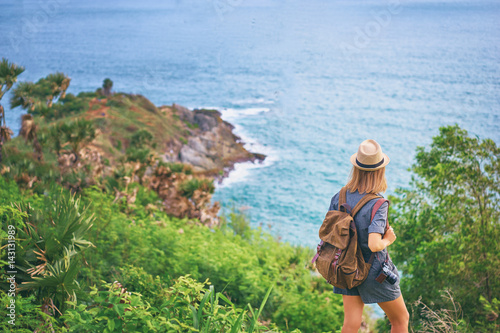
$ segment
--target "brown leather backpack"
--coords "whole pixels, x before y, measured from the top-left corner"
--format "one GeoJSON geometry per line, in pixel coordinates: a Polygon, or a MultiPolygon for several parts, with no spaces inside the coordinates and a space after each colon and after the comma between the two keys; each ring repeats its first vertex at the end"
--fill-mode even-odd
{"type": "Polygon", "coordinates": [[[376,212],[384,202],[388,200],[374,194],[366,194],[356,205],[352,210],[346,203],[346,187],[342,187],[339,196],[339,210],[332,210],[328,211],[319,231],[319,236],[321,241],[317,248],[317,253],[313,258],[312,263],[316,262],[316,267],[318,271],[330,284],[343,289],[349,288],[350,289],[359,285],[366,279],[374,259],[374,254],[373,252],[367,264],[364,260],[361,249],[358,245],[357,231],[355,223],[353,219],[359,210],[368,202],[376,198],[380,198],[373,207],[370,222],[374,217],[376,212]]]}

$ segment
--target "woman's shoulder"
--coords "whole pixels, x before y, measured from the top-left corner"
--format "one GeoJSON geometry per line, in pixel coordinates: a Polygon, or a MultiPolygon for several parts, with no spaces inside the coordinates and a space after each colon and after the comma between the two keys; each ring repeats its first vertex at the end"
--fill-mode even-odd
{"type": "Polygon", "coordinates": [[[338,203],[339,199],[340,191],[333,195],[333,196],[330,202],[329,210],[337,210],[338,208],[338,203]]]}

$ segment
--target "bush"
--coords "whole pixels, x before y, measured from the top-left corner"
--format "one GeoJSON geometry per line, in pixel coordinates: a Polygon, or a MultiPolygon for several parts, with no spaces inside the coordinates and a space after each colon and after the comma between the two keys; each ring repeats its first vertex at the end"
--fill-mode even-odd
{"type": "Polygon", "coordinates": [[[239,235],[244,238],[248,237],[251,229],[250,224],[250,220],[244,213],[236,211],[236,207],[233,206],[228,214],[221,216],[221,223],[224,227],[228,227],[232,229],[235,234],[239,235]]]}
{"type": "MultiPolygon", "coordinates": [[[[70,332],[78,331],[93,332],[186,332],[190,331],[213,332],[222,332],[231,330],[231,332],[257,332],[266,327],[257,322],[265,303],[265,298],[258,310],[249,309],[253,316],[249,316],[246,309],[238,309],[222,293],[216,293],[211,285],[207,291],[204,286],[209,284],[207,279],[204,283],[200,283],[187,276],[180,276],[170,288],[163,293],[165,297],[161,305],[157,306],[150,306],[140,293],[128,291],[120,282],[104,283],[102,292],[95,287],[91,287],[90,295],[93,301],[90,305],[67,302],[76,308],[68,310],[62,318],[69,327],[70,332]]],[[[135,281],[144,288],[144,282],[153,282],[143,273],[133,278],[139,278],[135,281]]]]}
{"type": "Polygon", "coordinates": [[[179,192],[184,196],[188,198],[191,198],[196,190],[200,189],[199,190],[207,192],[212,193],[214,192],[215,188],[213,184],[213,180],[207,179],[203,179],[193,178],[183,182],[179,187],[179,192]]]}
{"type": "Polygon", "coordinates": [[[130,146],[132,147],[141,148],[142,146],[149,145],[153,139],[153,136],[149,131],[142,129],[137,131],[131,136],[130,142],[130,146]]]}
{"type": "Polygon", "coordinates": [[[35,331],[42,332],[65,332],[65,331],[52,316],[48,315],[41,310],[41,306],[36,304],[35,296],[33,295],[26,297],[19,295],[15,295],[15,313],[14,322],[9,321],[14,320],[9,317],[10,312],[8,308],[11,304],[10,302],[12,298],[6,293],[0,290],[0,315],[2,319],[0,322],[0,332],[30,333],[35,331]]]}
{"type": "MultiPolygon", "coordinates": [[[[405,274],[401,282],[402,292],[408,302],[412,303],[420,299],[426,304],[432,304],[435,309],[446,308],[446,304],[442,297],[440,291],[448,288],[452,290],[456,302],[462,304],[464,319],[473,329],[486,323],[486,319],[482,312],[481,295],[491,304],[495,296],[500,294],[500,272],[500,250],[498,221],[500,220],[500,150],[492,140],[468,136],[468,132],[456,126],[440,127],[440,134],[434,138],[429,148],[417,147],[416,161],[412,167],[414,175],[411,189],[398,190],[398,197],[391,197],[396,218],[393,224],[399,239],[393,244],[392,258],[405,274]]],[[[418,313],[410,319],[416,323],[420,319],[418,313]]]]}
{"type": "MultiPolygon", "coordinates": [[[[202,282],[209,278],[212,285],[237,307],[242,308],[250,304],[252,308],[258,308],[265,297],[269,288],[274,287],[262,313],[264,318],[273,319],[273,313],[279,313],[275,321],[280,329],[284,330],[293,328],[299,321],[293,321],[291,316],[300,316],[305,322],[315,321],[322,322],[324,317],[329,318],[331,326],[341,327],[342,315],[339,298],[335,298],[330,288],[323,287],[318,278],[312,276],[308,263],[313,254],[311,249],[297,247],[277,242],[271,235],[263,233],[259,230],[249,230],[245,239],[231,230],[218,229],[212,230],[205,227],[191,224],[186,221],[168,217],[162,212],[147,214],[134,211],[129,217],[121,211],[118,204],[112,204],[113,196],[103,193],[95,187],[83,191],[83,200],[87,202],[92,201],[92,210],[97,218],[91,231],[90,240],[96,245],[96,249],[91,249],[87,257],[88,266],[82,269],[83,281],[97,282],[101,280],[117,280],[130,290],[144,293],[143,298],[155,307],[160,301],[156,298],[149,298],[154,289],[140,283],[152,283],[158,291],[172,280],[189,273],[193,279],[202,282]],[[288,310],[290,299],[309,299],[317,305],[308,307],[302,316],[294,310],[288,310]]],[[[142,205],[137,205],[137,210],[143,210],[142,205]]]]}

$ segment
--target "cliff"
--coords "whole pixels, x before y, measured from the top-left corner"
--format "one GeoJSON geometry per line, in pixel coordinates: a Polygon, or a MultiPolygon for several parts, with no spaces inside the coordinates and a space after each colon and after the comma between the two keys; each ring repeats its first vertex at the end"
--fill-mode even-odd
{"type": "Polygon", "coordinates": [[[186,124],[187,142],[176,139],[169,140],[167,151],[164,156],[166,161],[175,162],[180,162],[192,165],[194,171],[212,175],[216,177],[221,175],[226,176],[228,171],[232,169],[235,163],[249,161],[262,161],[266,156],[256,153],[251,153],[244,148],[240,138],[233,133],[233,126],[229,123],[221,119],[221,114],[216,110],[195,110],[191,111],[184,107],[175,104],[170,107],[161,107],[160,110],[167,116],[172,118],[178,116],[181,121],[186,124]]]}
{"type": "Polygon", "coordinates": [[[211,197],[214,190],[213,180],[225,177],[235,163],[249,161],[262,161],[266,156],[246,151],[240,138],[233,133],[233,126],[220,118],[221,114],[215,110],[193,110],[177,105],[157,107],[142,95],[119,93],[103,95],[101,90],[94,92],[84,92],[77,95],[68,94],[50,106],[35,108],[23,117],[24,139],[19,136],[5,145],[6,159],[3,163],[0,173],[11,177],[20,185],[43,192],[43,186],[49,181],[56,181],[76,192],[94,184],[116,195],[115,201],[123,201],[133,206],[138,194],[137,185],[153,189],[162,201],[161,209],[174,216],[198,219],[204,224],[213,225],[218,223],[217,213],[219,209],[218,203],[211,204],[211,197]]]}
{"type": "Polygon", "coordinates": [[[100,129],[100,134],[95,143],[95,147],[99,148],[106,158],[114,162],[120,154],[125,153],[130,141],[130,137],[139,130],[145,130],[151,133],[155,144],[153,150],[166,162],[174,162],[187,164],[191,166],[194,173],[219,179],[226,176],[236,163],[249,161],[258,162],[265,159],[265,155],[249,152],[244,148],[240,138],[233,133],[233,125],[221,119],[221,114],[216,110],[190,110],[185,107],[178,105],[155,107],[145,96],[119,93],[104,99],[95,98],[89,101],[89,107],[86,113],[86,119],[95,120],[100,129]]]}

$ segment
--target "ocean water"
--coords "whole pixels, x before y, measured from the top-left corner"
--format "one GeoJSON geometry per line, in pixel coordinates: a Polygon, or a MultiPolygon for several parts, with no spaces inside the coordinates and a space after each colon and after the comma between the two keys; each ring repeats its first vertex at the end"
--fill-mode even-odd
{"type": "MultiPolygon", "coordinates": [[[[457,123],[472,134],[500,142],[500,49],[500,3],[493,1],[367,1],[287,0],[95,1],[58,0],[40,1],[2,0],[0,4],[0,55],[27,68],[19,80],[36,80],[52,72],[62,71],[72,78],[70,92],[95,90],[107,76],[114,81],[114,90],[142,94],[158,105],[177,103],[190,107],[211,107],[219,109],[251,151],[268,154],[264,164],[241,163],[217,188],[214,199],[222,202],[226,210],[233,206],[245,208],[254,227],[261,225],[290,243],[316,246],[317,232],[332,197],[346,181],[350,169],[349,158],[364,139],[376,139],[391,159],[387,172],[390,194],[398,187],[407,187],[412,176],[408,170],[413,161],[416,147],[428,145],[441,126],[457,123]]],[[[7,124],[17,132],[20,127],[21,110],[7,110],[7,124]]]]}

